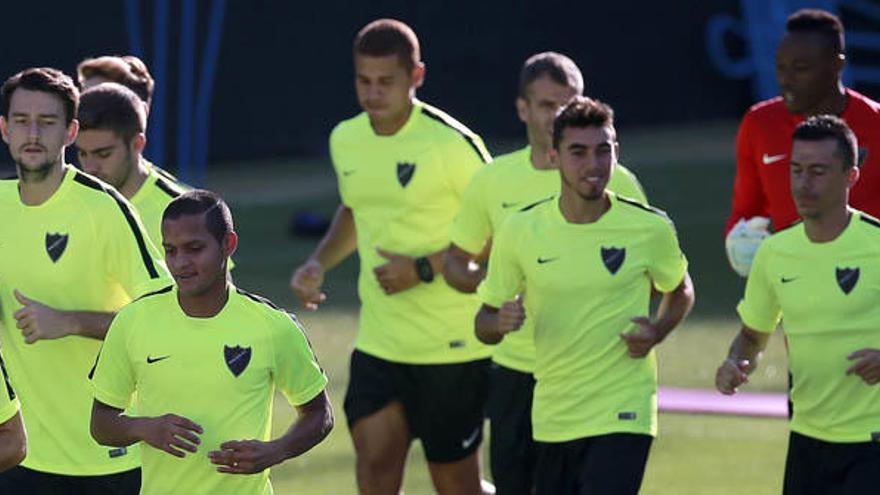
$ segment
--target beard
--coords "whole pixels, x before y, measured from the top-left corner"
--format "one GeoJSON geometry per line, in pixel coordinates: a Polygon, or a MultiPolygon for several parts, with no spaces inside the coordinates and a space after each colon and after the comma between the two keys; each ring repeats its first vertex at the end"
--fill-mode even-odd
{"type": "Polygon", "coordinates": [[[38,183],[44,181],[51,172],[54,165],[55,165],[52,161],[47,161],[33,168],[28,168],[19,161],[16,161],[16,166],[19,178],[22,182],[29,183],[38,183]]]}

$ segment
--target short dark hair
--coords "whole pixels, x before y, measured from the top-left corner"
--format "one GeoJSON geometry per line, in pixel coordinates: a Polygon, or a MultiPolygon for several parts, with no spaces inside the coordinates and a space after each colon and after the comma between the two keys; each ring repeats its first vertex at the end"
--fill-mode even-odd
{"type": "Polygon", "coordinates": [[[43,92],[53,94],[61,99],[64,107],[66,124],[70,124],[76,115],[79,101],[79,91],[71,78],[58,69],[46,67],[26,69],[12,76],[6,80],[0,89],[4,106],[3,115],[9,118],[10,103],[14,92],[18,89],[43,92]]]}
{"type": "Polygon", "coordinates": [[[581,128],[588,127],[602,127],[614,125],[614,112],[610,106],[600,101],[581,96],[575,96],[571,101],[559,110],[553,122],[553,148],[558,150],[562,137],[563,132],[566,128],[573,127],[581,128]]]}
{"type": "Polygon", "coordinates": [[[794,13],[787,19],[786,26],[787,33],[814,33],[822,35],[827,41],[834,53],[841,54],[845,52],[845,43],[844,28],[842,23],[838,17],[831,13],[820,9],[801,9],[794,13]]]}
{"type": "Polygon", "coordinates": [[[124,56],[103,56],[83,60],[77,67],[78,80],[80,84],[91,77],[100,77],[112,82],[119,83],[133,91],[139,98],[149,106],[151,101],[155,83],[145,63],[136,56],[126,55],[124,56]]]}
{"type": "Polygon", "coordinates": [[[234,230],[231,211],[223,199],[217,194],[211,191],[196,189],[184,193],[171,201],[163,212],[162,221],[177,219],[186,215],[205,215],[205,224],[208,231],[218,242],[222,246],[227,235],[234,230]]]}
{"type": "Polygon", "coordinates": [[[421,58],[419,41],[414,31],[406,24],[398,20],[385,18],[373,21],[361,29],[355,37],[353,50],[355,56],[359,55],[379,57],[396,55],[404,67],[410,71],[420,63],[421,58]]]}
{"type": "Polygon", "coordinates": [[[797,126],[793,135],[793,141],[799,140],[806,141],[820,141],[828,139],[832,139],[836,142],[838,151],[843,160],[843,169],[848,170],[856,165],[858,153],[858,143],[855,134],[841,118],[833,115],[817,115],[809,118],[797,126]]]}
{"type": "Polygon", "coordinates": [[[133,91],[120,84],[107,82],[100,84],[85,91],[81,95],[78,116],[81,131],[96,130],[110,130],[128,144],[134,136],[144,132],[146,123],[145,112],[141,100],[133,91]]]}
{"type": "Polygon", "coordinates": [[[543,76],[548,76],[555,82],[561,85],[575,89],[578,96],[584,92],[584,83],[582,73],[574,62],[568,57],[557,52],[547,51],[530,56],[525,62],[521,70],[519,80],[519,97],[526,99],[528,86],[533,82],[543,76]]]}

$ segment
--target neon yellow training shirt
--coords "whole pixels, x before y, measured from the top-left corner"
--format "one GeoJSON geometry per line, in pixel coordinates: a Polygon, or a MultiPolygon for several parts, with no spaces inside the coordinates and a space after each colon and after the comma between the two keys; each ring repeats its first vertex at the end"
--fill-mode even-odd
{"type": "Polygon", "coordinates": [[[4,423],[14,417],[16,413],[20,410],[20,403],[10,382],[2,357],[0,355],[0,373],[2,373],[2,377],[3,382],[0,386],[0,424],[4,423]]]}
{"type": "MultiPolygon", "coordinates": [[[[561,179],[557,169],[543,170],[534,168],[531,161],[531,147],[526,147],[515,152],[498,157],[493,162],[476,173],[465,191],[461,208],[452,225],[451,242],[471,254],[478,254],[506,219],[512,214],[559,193],[561,179]]],[[[534,372],[534,344],[531,320],[527,320],[518,332],[506,336],[504,340],[493,348],[493,361],[508,368],[527,373],[534,372]]],[[[637,177],[621,164],[616,164],[608,185],[609,190],[644,203],[648,203],[637,177]]]]}
{"type": "Polygon", "coordinates": [[[99,446],[89,433],[92,399],[87,379],[101,345],[99,340],[75,336],[26,344],[13,315],[22,305],[14,297],[14,289],[34,300],[60,310],[115,312],[136,297],[169,284],[171,280],[157,250],[146,236],[139,218],[129,203],[112,187],[66,164],[65,175],[57,191],[40,206],[26,206],[20,200],[17,180],[0,181],[0,300],[3,324],[0,339],[13,386],[19,397],[28,434],[28,454],[22,465],[30,469],[57,474],[90,476],[116,473],[136,468],[139,463],[136,446],[125,451],[99,446]]]}
{"type": "Polygon", "coordinates": [[[169,178],[173,177],[155,166],[151,163],[147,162],[149,174],[146,180],[130,200],[140,216],[148,234],[153,243],[158,247],[162,247],[161,222],[163,213],[168,204],[174,199],[188,190],[185,186],[169,178]]]}
{"type": "Polygon", "coordinates": [[[411,289],[389,296],[383,293],[372,270],[387,261],[377,253],[377,248],[412,257],[427,256],[448,247],[450,225],[459,208],[462,194],[473,174],[491,159],[480,138],[460,123],[434,107],[416,101],[408,121],[396,134],[389,136],[375,135],[366,112],[340,123],[330,135],[330,148],[342,202],[352,210],[356,228],[360,270],[358,289],[361,302],[360,329],[355,345],[361,351],[389,361],[414,364],[434,364],[464,362],[488,357],[489,349],[477,341],[472,329],[474,316],[479,306],[476,296],[461,294],[448,286],[439,272],[431,283],[420,283],[411,289]]]}
{"type": "Polygon", "coordinates": [[[870,442],[874,433],[880,431],[880,386],[867,384],[857,375],[846,376],[846,370],[855,363],[847,358],[851,353],[864,348],[880,348],[880,221],[853,209],[848,226],[835,240],[823,243],[810,242],[801,223],[776,233],[762,243],[756,255],[738,311],[744,325],[757,331],[772,333],[781,319],[787,340],[792,383],[791,398],[793,405],[791,430],[807,436],[830,442],[870,442]]]}
{"type": "Polygon", "coordinates": [[[494,238],[487,277],[477,290],[485,304],[496,308],[523,292],[527,319],[533,322],[536,354],[535,373],[536,384],[532,414],[534,439],[544,442],[560,442],[611,433],[624,432],[655,435],[657,426],[656,397],[656,358],[653,350],[645,359],[631,359],[619,334],[636,330],[630,319],[637,316],[648,316],[652,282],[659,292],[671,292],[682,282],[687,266],[671,222],[665,214],[635,201],[621,198],[608,191],[612,207],[601,217],[591,224],[573,224],[565,220],[555,199],[510,217],[494,238]]]}
{"type": "Polygon", "coordinates": [[[98,360],[92,380],[95,399],[110,406],[125,410],[132,402],[139,416],[155,417],[170,413],[188,418],[203,427],[197,453],[178,458],[144,443],[141,448],[143,458],[141,494],[267,494],[272,492],[268,470],[252,475],[219,474],[207,455],[226,441],[254,439],[268,442],[271,434],[271,413],[275,389],[281,390],[292,405],[302,405],[313,399],[325,388],[327,381],[296,318],[266,300],[229,285],[229,300],[218,314],[209,318],[188,317],[179,306],[177,289],[169,287],[138,300],[123,309],[114,320],[98,360]]]}

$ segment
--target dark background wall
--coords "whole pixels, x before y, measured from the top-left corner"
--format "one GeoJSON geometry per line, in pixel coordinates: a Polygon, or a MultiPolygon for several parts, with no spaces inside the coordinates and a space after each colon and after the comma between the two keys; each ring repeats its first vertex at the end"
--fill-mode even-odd
{"type": "MultiPolygon", "coordinates": [[[[263,0],[234,0],[226,3],[218,62],[210,106],[208,160],[213,163],[298,155],[325,154],[327,134],[335,123],[357,112],[351,63],[351,40],[358,29],[372,19],[389,15],[411,24],[420,36],[429,75],[419,97],[444,109],[490,140],[522,136],[513,108],[518,70],[528,54],[552,49],[570,55],[584,71],[588,94],[607,100],[617,109],[620,126],[649,126],[739,117],[754,100],[749,79],[729,79],[716,69],[706,52],[706,23],[717,14],[740,16],[740,3],[735,0],[706,0],[698,2],[620,1],[598,2],[556,0],[536,1],[361,1],[287,2],[263,0]]],[[[27,66],[53,65],[72,74],[78,61],[88,56],[132,51],[125,19],[125,5],[136,8],[145,62],[153,64],[156,35],[168,42],[168,61],[164,164],[174,169],[178,111],[192,111],[177,100],[181,2],[169,1],[169,26],[156,33],[154,8],[162,0],[74,2],[54,1],[4,3],[4,46],[0,60],[0,75],[4,78],[27,66]]],[[[208,13],[215,1],[197,1],[196,60],[203,56],[208,13]]],[[[747,44],[733,36],[723,41],[733,57],[748,52],[747,44]]]]}

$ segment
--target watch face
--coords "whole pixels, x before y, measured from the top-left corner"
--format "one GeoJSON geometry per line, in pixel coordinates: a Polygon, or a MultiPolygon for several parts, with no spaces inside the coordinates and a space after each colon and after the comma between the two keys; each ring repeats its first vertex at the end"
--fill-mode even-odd
{"type": "Polygon", "coordinates": [[[423,257],[415,259],[415,264],[417,273],[420,279],[425,282],[431,282],[434,277],[433,269],[428,259],[423,257]]]}

